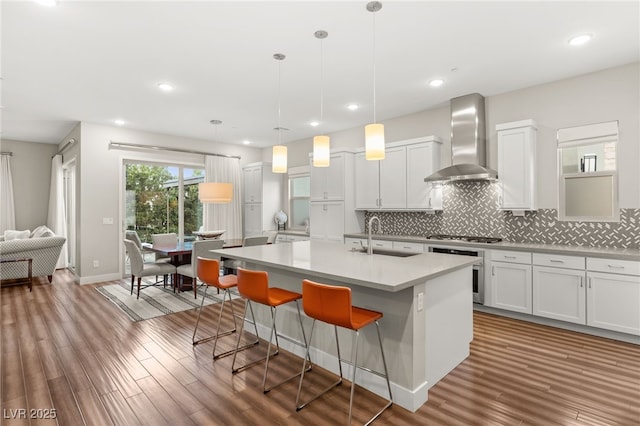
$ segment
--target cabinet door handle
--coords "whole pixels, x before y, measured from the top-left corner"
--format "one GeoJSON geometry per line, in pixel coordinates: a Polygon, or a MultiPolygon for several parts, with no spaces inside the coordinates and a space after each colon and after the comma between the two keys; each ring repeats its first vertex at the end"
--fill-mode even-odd
{"type": "Polygon", "coordinates": [[[325,204],[323,204],[323,210],[326,211],[328,210],[328,206],[325,204]]]}
{"type": "Polygon", "coordinates": [[[492,276],[495,276],[495,266],[492,266],[492,276]]]}
{"type": "Polygon", "coordinates": [[[583,288],[584,282],[583,284],[584,279],[585,278],[581,276],[580,279],[580,288],[583,288]]]}
{"type": "Polygon", "coordinates": [[[499,197],[499,205],[502,206],[503,206],[503,198],[501,194],[499,197]]]}
{"type": "Polygon", "coordinates": [[[588,279],[588,288],[591,289],[592,287],[592,279],[590,276],[588,279]]]}
{"type": "Polygon", "coordinates": [[[507,259],[516,259],[516,256],[506,256],[505,254],[504,258],[507,259]]]}
{"type": "Polygon", "coordinates": [[[622,270],[626,267],[619,265],[614,265],[608,264],[607,266],[612,269],[620,269],[622,270]]]}
{"type": "Polygon", "coordinates": [[[428,203],[428,207],[431,208],[432,204],[431,196],[430,198],[429,196],[428,203]]]}
{"type": "Polygon", "coordinates": [[[559,260],[551,259],[548,261],[551,263],[561,263],[561,264],[565,262],[563,260],[559,260]]]}

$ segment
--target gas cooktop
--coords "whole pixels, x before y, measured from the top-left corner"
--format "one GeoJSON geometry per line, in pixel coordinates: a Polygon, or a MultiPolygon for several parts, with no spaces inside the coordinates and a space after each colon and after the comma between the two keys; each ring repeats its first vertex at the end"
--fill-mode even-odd
{"type": "Polygon", "coordinates": [[[429,239],[446,240],[454,240],[471,242],[484,243],[496,243],[502,241],[502,238],[492,237],[466,236],[455,235],[441,234],[435,234],[428,237],[429,239]]]}

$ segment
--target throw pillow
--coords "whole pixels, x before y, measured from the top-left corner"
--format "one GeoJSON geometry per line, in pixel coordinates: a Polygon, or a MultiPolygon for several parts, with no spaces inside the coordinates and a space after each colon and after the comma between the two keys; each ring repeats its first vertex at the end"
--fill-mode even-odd
{"type": "Polygon", "coordinates": [[[37,238],[51,236],[53,235],[53,233],[48,227],[44,225],[41,225],[36,228],[32,232],[30,237],[33,238],[37,238]]]}
{"type": "Polygon", "coordinates": [[[5,230],[4,235],[5,242],[6,241],[17,239],[27,239],[29,238],[31,234],[30,230],[19,231],[15,230],[5,230]]]}

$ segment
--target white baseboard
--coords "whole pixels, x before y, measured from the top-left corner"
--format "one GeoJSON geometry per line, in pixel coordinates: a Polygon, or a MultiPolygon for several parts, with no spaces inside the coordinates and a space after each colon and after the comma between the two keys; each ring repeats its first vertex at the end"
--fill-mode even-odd
{"type": "MultiPolygon", "coordinates": [[[[393,403],[398,405],[412,412],[417,411],[428,399],[428,385],[426,381],[419,386],[412,390],[396,384],[392,380],[390,383],[393,403]]],[[[375,393],[383,398],[388,398],[388,392],[385,379],[377,375],[367,371],[359,369],[356,376],[356,383],[361,386],[375,393]]],[[[339,374],[338,361],[337,357],[333,355],[312,347],[310,352],[310,356],[313,363],[337,375],[339,374]]],[[[283,339],[279,341],[281,348],[295,354],[301,358],[305,357],[305,351],[303,343],[298,340],[296,344],[287,340],[283,339]]],[[[353,367],[349,364],[342,362],[343,377],[350,381],[353,373],[353,367]]],[[[257,324],[259,335],[264,339],[269,336],[270,328],[262,324],[257,324]]],[[[245,325],[244,330],[252,334],[253,327],[245,325]]]]}
{"type": "Polygon", "coordinates": [[[108,281],[120,280],[123,276],[119,273],[113,273],[109,274],[79,277],[78,283],[81,285],[93,284],[108,281]]]}

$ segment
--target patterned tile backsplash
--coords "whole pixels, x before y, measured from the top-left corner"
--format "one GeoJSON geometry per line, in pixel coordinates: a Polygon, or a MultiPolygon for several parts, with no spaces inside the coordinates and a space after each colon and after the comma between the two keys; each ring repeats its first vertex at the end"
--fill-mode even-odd
{"type": "Polygon", "coordinates": [[[541,209],[531,212],[526,212],[524,216],[513,216],[512,212],[499,210],[499,186],[495,183],[480,181],[472,181],[443,186],[443,211],[432,214],[421,212],[365,212],[365,224],[371,215],[378,216],[381,221],[383,233],[397,235],[425,236],[436,234],[446,234],[499,237],[506,241],[525,243],[630,248],[640,248],[640,209],[620,209],[620,222],[570,222],[557,220],[557,209],[541,209]]]}

